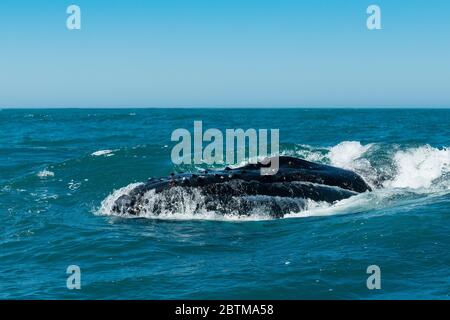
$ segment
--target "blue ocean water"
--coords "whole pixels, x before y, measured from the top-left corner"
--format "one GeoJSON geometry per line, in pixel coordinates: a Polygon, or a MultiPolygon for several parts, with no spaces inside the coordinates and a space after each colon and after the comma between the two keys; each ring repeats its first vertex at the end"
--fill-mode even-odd
{"type": "Polygon", "coordinates": [[[450,110],[320,109],[196,109],[42,110],[0,110],[0,299],[30,299],[217,299],[314,299],[450,299],[450,110]],[[171,161],[171,132],[179,127],[193,131],[193,120],[202,120],[204,128],[280,129],[281,153],[356,170],[375,190],[331,205],[311,203],[308,209],[277,220],[266,219],[263,212],[247,219],[221,218],[213,214],[197,216],[195,211],[169,213],[163,217],[146,216],[135,219],[114,216],[108,210],[108,202],[114,191],[153,176],[164,176],[179,170],[197,171],[203,166],[175,167],[171,161]],[[81,268],[81,290],[68,290],[66,269],[71,264],[81,268]],[[366,268],[375,264],[381,269],[381,290],[368,290],[366,268]]]}

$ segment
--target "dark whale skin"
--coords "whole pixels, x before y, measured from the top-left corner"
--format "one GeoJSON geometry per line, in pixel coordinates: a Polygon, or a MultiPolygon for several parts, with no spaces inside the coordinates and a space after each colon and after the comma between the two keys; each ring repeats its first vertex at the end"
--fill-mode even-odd
{"type": "MultiPolygon", "coordinates": [[[[261,163],[247,165],[233,169],[228,167],[223,170],[209,170],[196,174],[189,173],[173,174],[168,177],[157,179],[151,178],[147,182],[136,187],[127,194],[120,197],[115,201],[112,210],[118,214],[138,215],[148,201],[144,196],[147,192],[154,190],[155,194],[164,194],[174,190],[190,193],[194,190],[199,191],[204,197],[205,207],[209,210],[222,211],[226,212],[230,209],[234,209],[237,214],[248,215],[257,195],[268,207],[272,217],[281,217],[288,211],[301,209],[302,205],[292,199],[308,199],[332,203],[371,190],[370,186],[357,174],[351,171],[287,156],[279,156],[279,171],[273,175],[261,175],[261,167],[270,167],[261,163]],[[266,199],[275,199],[284,199],[283,204],[266,199]]],[[[176,202],[176,197],[170,196],[169,198],[176,202]]],[[[165,203],[165,207],[170,207],[170,203],[165,203]]]]}

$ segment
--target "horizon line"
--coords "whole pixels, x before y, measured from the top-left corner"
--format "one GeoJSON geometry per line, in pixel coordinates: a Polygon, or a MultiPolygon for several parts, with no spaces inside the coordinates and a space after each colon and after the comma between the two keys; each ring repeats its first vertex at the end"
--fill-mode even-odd
{"type": "Polygon", "coordinates": [[[10,106],[0,107],[0,110],[28,110],[32,109],[34,110],[53,109],[57,110],[68,109],[77,109],[81,110],[88,109],[102,109],[106,110],[117,109],[429,109],[450,109],[450,106],[399,106],[394,105],[392,106],[112,106],[72,107],[60,106],[56,107],[52,106],[45,107],[29,106],[24,107],[10,106]]]}

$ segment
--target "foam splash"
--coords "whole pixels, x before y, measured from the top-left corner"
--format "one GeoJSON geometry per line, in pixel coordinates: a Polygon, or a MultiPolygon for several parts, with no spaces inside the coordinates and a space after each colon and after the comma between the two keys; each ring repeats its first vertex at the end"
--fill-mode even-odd
{"type": "Polygon", "coordinates": [[[143,184],[141,183],[134,183],[127,186],[114,191],[101,202],[101,204],[100,208],[97,212],[98,214],[103,215],[114,215],[113,211],[113,207],[116,200],[123,195],[128,194],[135,188],[143,184]]]}
{"type": "Polygon", "coordinates": [[[442,176],[450,172],[450,148],[438,149],[427,145],[422,147],[397,152],[394,157],[394,162],[397,169],[397,174],[394,179],[385,183],[384,186],[388,188],[410,188],[414,189],[425,188],[430,188],[433,182],[437,180],[442,176]]]}
{"type": "MultiPolygon", "coordinates": [[[[354,171],[361,175],[370,185],[376,185],[373,192],[367,192],[334,203],[318,202],[306,200],[301,210],[289,212],[284,218],[298,218],[355,213],[397,205],[402,201],[414,201],[437,195],[448,193],[450,189],[449,177],[450,171],[450,148],[436,148],[428,145],[414,148],[389,150],[389,152],[382,151],[383,157],[376,153],[380,148],[374,144],[364,145],[357,141],[345,141],[329,148],[318,148],[302,145],[299,150],[283,151],[283,154],[296,155],[311,161],[326,163],[354,171]],[[380,166],[386,167],[380,171],[380,166]]],[[[267,215],[267,209],[262,201],[260,206],[255,206],[249,215],[240,215],[234,211],[226,214],[206,210],[203,205],[204,201],[200,192],[178,194],[174,192],[169,200],[151,191],[146,194],[147,202],[139,217],[155,219],[188,220],[253,221],[274,219],[267,215]],[[164,201],[180,202],[177,210],[173,211],[164,208],[164,201]],[[158,214],[154,214],[155,206],[162,208],[158,214]]],[[[128,193],[141,183],[136,183],[115,191],[103,201],[97,213],[103,215],[116,215],[112,210],[115,200],[121,196],[128,193]]],[[[279,199],[271,199],[271,201],[282,201],[279,199]]]]}
{"type": "Polygon", "coordinates": [[[346,169],[352,170],[357,167],[359,162],[367,159],[360,159],[364,153],[369,150],[372,145],[371,144],[364,146],[360,142],[356,141],[345,141],[329,149],[329,153],[328,156],[330,160],[332,165],[346,169]]]}

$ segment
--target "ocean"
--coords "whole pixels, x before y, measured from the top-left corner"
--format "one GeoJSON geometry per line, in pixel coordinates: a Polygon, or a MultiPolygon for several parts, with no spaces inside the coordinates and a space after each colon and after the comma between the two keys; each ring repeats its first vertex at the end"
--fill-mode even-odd
{"type": "Polygon", "coordinates": [[[2,109],[0,113],[0,299],[450,299],[450,110],[442,109],[62,109],[36,109],[22,110],[2,109]],[[311,202],[305,210],[291,213],[280,219],[270,219],[262,210],[247,217],[195,212],[195,203],[181,212],[168,212],[160,216],[145,215],[137,217],[117,216],[110,209],[111,200],[126,191],[131,184],[181,171],[197,172],[207,165],[174,165],[171,160],[171,133],[180,127],[192,131],[194,120],[202,120],[204,128],[280,129],[280,153],[353,170],[375,189],[333,204],[311,202]],[[381,288],[370,290],[367,285],[368,266],[379,266],[381,288]],[[80,289],[69,290],[67,268],[73,265],[80,268],[80,289]]]}

